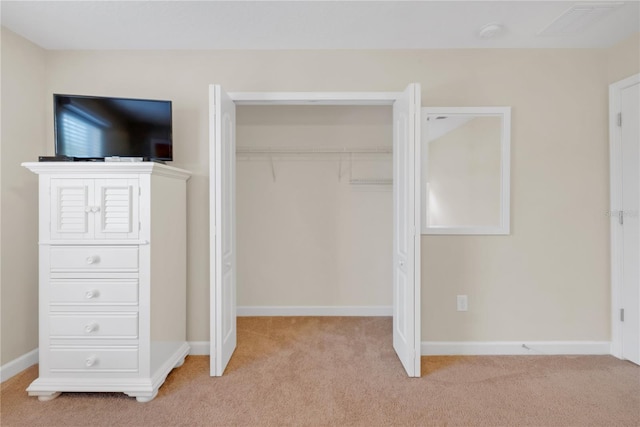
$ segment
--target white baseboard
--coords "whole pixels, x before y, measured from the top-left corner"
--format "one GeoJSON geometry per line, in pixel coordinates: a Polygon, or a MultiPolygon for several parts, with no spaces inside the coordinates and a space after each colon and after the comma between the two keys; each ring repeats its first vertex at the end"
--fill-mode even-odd
{"type": "MultiPolygon", "coordinates": [[[[606,355],[611,354],[611,341],[504,341],[486,342],[476,342],[472,341],[460,342],[426,341],[421,343],[421,352],[422,356],[439,355],[606,355]]],[[[246,316],[297,316],[301,315],[316,316],[320,315],[329,316],[387,316],[385,309],[391,310],[391,307],[243,307],[249,314],[240,314],[241,307],[238,307],[238,314],[246,316]],[[273,310],[278,311],[279,314],[263,314],[273,310]],[[358,309],[351,311],[341,309],[354,309],[358,309]],[[366,309],[365,314],[360,309],[366,309]],[[277,309],[286,309],[281,311],[277,309]]],[[[38,349],[35,349],[0,367],[0,383],[5,381],[33,365],[38,363],[38,349]]],[[[192,341],[188,343],[190,347],[189,355],[210,355],[210,341],[192,341]]]]}
{"type": "Polygon", "coordinates": [[[189,355],[193,355],[197,356],[204,355],[210,355],[210,341],[192,341],[187,343],[190,347],[189,355]]]}
{"type": "Polygon", "coordinates": [[[38,357],[39,353],[37,348],[1,366],[0,369],[0,382],[4,382],[14,376],[33,365],[38,364],[38,357]]]}
{"type": "Polygon", "coordinates": [[[477,342],[470,341],[464,342],[425,341],[421,343],[421,352],[422,356],[441,355],[600,355],[611,354],[611,342],[607,341],[511,341],[477,342]]]}
{"type": "MultiPolygon", "coordinates": [[[[611,354],[610,349],[611,345],[610,341],[540,341],[522,342],[518,341],[474,342],[421,342],[421,356],[448,355],[606,355],[611,354]]],[[[210,341],[199,341],[197,342],[188,342],[191,348],[190,355],[210,355],[210,341]]]]}
{"type": "Polygon", "coordinates": [[[237,316],[392,316],[392,306],[237,306],[237,316]]]}

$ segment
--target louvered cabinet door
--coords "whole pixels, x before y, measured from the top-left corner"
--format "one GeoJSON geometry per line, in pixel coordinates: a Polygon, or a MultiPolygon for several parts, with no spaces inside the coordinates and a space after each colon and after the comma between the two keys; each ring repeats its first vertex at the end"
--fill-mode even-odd
{"type": "Polygon", "coordinates": [[[139,181],[135,179],[95,179],[95,203],[100,207],[95,216],[95,239],[137,239],[139,234],[139,217],[138,213],[139,205],[139,181]]]}
{"type": "Polygon", "coordinates": [[[50,218],[50,239],[93,239],[94,217],[92,212],[94,195],[94,180],[88,179],[66,178],[52,178],[50,182],[51,213],[50,218]]]}
{"type": "Polygon", "coordinates": [[[139,235],[139,180],[123,178],[102,179],[52,178],[50,188],[51,210],[50,239],[55,240],[65,239],[69,240],[106,239],[137,239],[139,235]]]}

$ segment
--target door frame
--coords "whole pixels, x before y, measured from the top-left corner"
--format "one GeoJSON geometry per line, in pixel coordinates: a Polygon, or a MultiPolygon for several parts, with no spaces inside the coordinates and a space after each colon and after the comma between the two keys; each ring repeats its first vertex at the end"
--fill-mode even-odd
{"type": "MultiPolygon", "coordinates": [[[[402,96],[404,92],[227,92],[230,98],[235,102],[236,106],[247,105],[341,105],[372,106],[386,105],[391,106],[402,96]]],[[[415,304],[418,309],[421,305],[420,294],[421,289],[420,270],[421,266],[420,251],[420,215],[418,210],[416,229],[412,240],[417,247],[414,265],[414,285],[415,304]]],[[[215,316],[213,316],[215,304],[215,275],[210,269],[210,327],[213,332],[215,325],[215,316]]],[[[215,261],[215,218],[214,211],[210,211],[210,260],[215,261]]],[[[414,310],[414,331],[421,331],[421,310],[414,310]]],[[[211,201],[215,196],[215,186],[211,185],[213,181],[211,172],[212,164],[210,164],[210,184],[209,193],[211,210],[213,207],[211,201]]],[[[215,149],[215,135],[211,133],[214,129],[210,127],[209,141],[210,159],[212,158],[211,152],[215,149]]],[[[420,189],[421,174],[415,174],[414,181],[414,188],[419,196],[420,189]]],[[[421,348],[421,337],[418,336],[415,351],[418,359],[417,366],[420,366],[419,359],[421,348]]],[[[420,377],[419,368],[414,376],[420,377]]],[[[420,158],[415,160],[420,163],[420,158]]],[[[419,203],[417,209],[421,209],[419,203]]],[[[213,341],[211,347],[213,352],[213,341]]],[[[419,137],[417,143],[420,144],[419,137]]]]}
{"type": "Polygon", "coordinates": [[[621,90],[640,83],[640,74],[636,74],[614,83],[609,86],[609,138],[610,160],[610,209],[608,213],[610,220],[610,245],[611,267],[611,347],[610,352],[614,357],[622,358],[622,327],[620,319],[620,311],[622,304],[622,293],[623,289],[622,274],[623,261],[622,256],[622,230],[619,225],[618,214],[622,206],[622,139],[621,128],[618,124],[618,116],[620,112],[621,90]]]}

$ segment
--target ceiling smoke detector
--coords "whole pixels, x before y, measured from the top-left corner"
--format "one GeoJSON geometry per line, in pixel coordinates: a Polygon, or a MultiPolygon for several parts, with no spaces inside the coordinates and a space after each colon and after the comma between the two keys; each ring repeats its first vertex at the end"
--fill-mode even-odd
{"type": "Polygon", "coordinates": [[[482,39],[490,39],[495,38],[503,34],[504,30],[504,26],[500,24],[496,23],[490,23],[481,27],[478,32],[478,36],[482,39]]]}

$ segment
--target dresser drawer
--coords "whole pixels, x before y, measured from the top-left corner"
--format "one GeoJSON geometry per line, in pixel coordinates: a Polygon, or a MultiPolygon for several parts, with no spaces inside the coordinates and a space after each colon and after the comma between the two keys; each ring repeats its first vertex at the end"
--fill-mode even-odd
{"type": "Polygon", "coordinates": [[[50,337],[55,339],[72,338],[78,338],[82,339],[87,338],[134,339],[138,337],[138,317],[137,313],[73,313],[69,314],[51,314],[49,318],[49,331],[50,337]]]}
{"type": "Polygon", "coordinates": [[[51,279],[50,282],[51,289],[50,294],[50,301],[51,305],[84,305],[88,306],[95,305],[136,305],[138,301],[138,279],[132,279],[104,280],[97,279],[51,279]]]}
{"type": "Polygon", "coordinates": [[[109,270],[119,271],[126,270],[138,270],[138,247],[115,247],[93,246],[53,246],[50,250],[50,268],[52,272],[59,271],[76,271],[80,270],[87,271],[96,270],[100,271],[109,270]]]}
{"type": "Polygon", "coordinates": [[[51,373],[60,372],[112,372],[129,373],[138,371],[138,351],[136,347],[121,347],[117,348],[97,347],[73,348],[60,348],[52,347],[49,353],[49,369],[51,373]]]}

